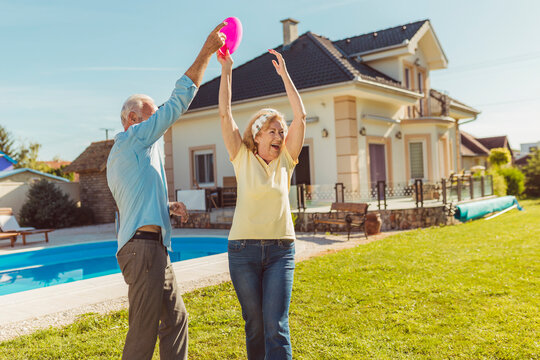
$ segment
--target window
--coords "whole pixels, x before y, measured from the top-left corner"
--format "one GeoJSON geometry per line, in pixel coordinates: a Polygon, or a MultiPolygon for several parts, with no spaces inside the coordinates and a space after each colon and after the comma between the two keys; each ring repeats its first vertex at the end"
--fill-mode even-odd
{"type": "MultiPolygon", "coordinates": [[[[423,72],[420,71],[419,70],[417,75],[418,77],[418,88],[419,92],[423,93],[425,91],[424,86],[424,76],[423,72]]],[[[423,99],[420,99],[419,104],[419,108],[420,116],[423,116],[424,114],[424,103],[423,99]]]]}
{"type": "MultiPolygon", "coordinates": [[[[408,63],[404,63],[404,70],[403,83],[407,89],[412,90],[413,90],[414,86],[414,67],[408,63]]],[[[410,118],[414,116],[414,111],[412,106],[408,106],[410,107],[407,107],[407,116],[410,118]]]]}
{"type": "Polygon", "coordinates": [[[197,186],[202,187],[215,186],[214,163],[214,153],[213,149],[206,149],[204,150],[198,150],[192,151],[193,157],[193,174],[194,186],[197,187],[197,186]]]}
{"type": "Polygon", "coordinates": [[[411,172],[410,173],[411,179],[424,179],[424,161],[423,142],[410,142],[409,145],[409,151],[411,172]]]}
{"type": "Polygon", "coordinates": [[[410,68],[406,67],[405,70],[405,74],[404,78],[405,82],[405,85],[407,89],[411,89],[411,73],[410,68]]]}

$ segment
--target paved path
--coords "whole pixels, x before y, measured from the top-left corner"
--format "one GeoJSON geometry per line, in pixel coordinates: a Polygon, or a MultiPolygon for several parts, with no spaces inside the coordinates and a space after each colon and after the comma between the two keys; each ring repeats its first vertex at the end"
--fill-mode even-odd
{"type": "MultiPolygon", "coordinates": [[[[90,312],[106,313],[127,307],[127,286],[124,281],[122,275],[121,273],[63,284],[12,294],[0,296],[0,341],[5,340],[43,328],[66,325],[76,320],[79,315],[90,312]]],[[[173,263],[173,267],[181,289],[183,293],[199,288],[217,284],[230,280],[228,269],[227,253],[173,263]]],[[[31,239],[27,246],[17,245],[12,249],[9,245],[0,247],[0,255],[8,252],[33,250],[44,247],[95,241],[114,240],[115,236],[113,223],[86,227],[58,230],[50,234],[50,243],[31,239]]],[[[318,235],[298,233],[296,245],[296,262],[330,251],[335,251],[382,239],[392,233],[385,233],[370,237],[368,241],[359,236],[352,237],[350,241],[346,241],[346,236],[316,234],[318,235]]],[[[227,236],[229,230],[178,229],[174,229],[173,236],[199,236],[217,235],[227,236]]]]}

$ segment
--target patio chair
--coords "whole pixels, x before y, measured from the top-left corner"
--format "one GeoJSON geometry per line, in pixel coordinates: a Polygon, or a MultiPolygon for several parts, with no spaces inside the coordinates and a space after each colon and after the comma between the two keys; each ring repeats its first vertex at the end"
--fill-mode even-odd
{"type": "MultiPolygon", "coordinates": [[[[54,229],[36,229],[32,227],[21,227],[18,223],[13,213],[11,208],[0,208],[0,234],[15,233],[22,236],[23,245],[26,245],[26,236],[38,234],[44,234],[46,243],[49,241],[48,237],[48,233],[54,231],[54,229]]],[[[12,244],[16,241],[12,240],[12,244]]]]}
{"type": "Polygon", "coordinates": [[[16,242],[17,236],[20,234],[17,232],[0,232],[0,240],[10,240],[11,242],[11,247],[14,247],[14,243],[16,242]]]}

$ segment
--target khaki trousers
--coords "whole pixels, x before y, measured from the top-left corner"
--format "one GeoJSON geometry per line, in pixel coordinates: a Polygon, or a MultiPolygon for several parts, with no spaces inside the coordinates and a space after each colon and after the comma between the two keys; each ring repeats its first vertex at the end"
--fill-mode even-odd
{"type": "Polygon", "coordinates": [[[188,341],[188,316],[181,295],[179,294],[174,272],[166,248],[158,241],[152,240],[132,239],[117,253],[117,259],[124,278],[129,287],[128,291],[129,307],[129,328],[126,338],[122,359],[129,360],[148,360],[152,358],[158,334],[160,341],[160,360],[177,359],[187,359],[188,341]]]}

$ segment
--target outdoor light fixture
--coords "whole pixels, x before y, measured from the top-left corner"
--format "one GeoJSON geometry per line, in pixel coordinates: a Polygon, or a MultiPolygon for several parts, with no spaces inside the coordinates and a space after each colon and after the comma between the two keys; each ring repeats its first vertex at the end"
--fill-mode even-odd
{"type": "Polygon", "coordinates": [[[395,136],[397,139],[401,139],[402,138],[402,134],[401,131],[398,131],[395,135],[395,136]]]}
{"type": "Polygon", "coordinates": [[[359,134],[363,136],[367,135],[366,134],[366,129],[367,128],[363,127],[359,130],[359,134]]]}
{"type": "Polygon", "coordinates": [[[327,129],[325,128],[323,128],[321,134],[323,138],[324,138],[328,137],[329,133],[327,129]]]}

